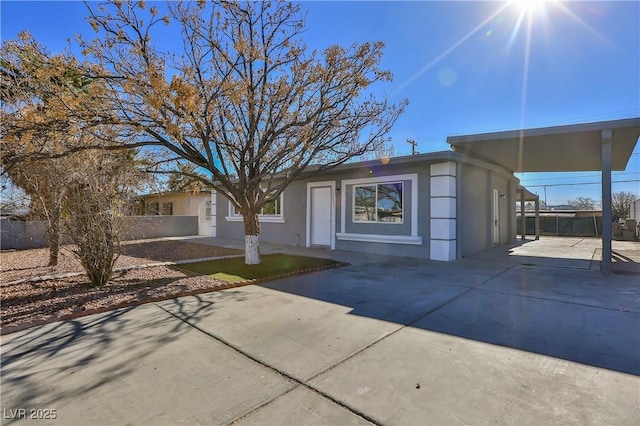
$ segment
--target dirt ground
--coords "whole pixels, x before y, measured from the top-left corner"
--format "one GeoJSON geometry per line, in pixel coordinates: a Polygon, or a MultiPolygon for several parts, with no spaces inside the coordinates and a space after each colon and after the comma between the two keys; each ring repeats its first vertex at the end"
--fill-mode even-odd
{"type": "MultiPolygon", "coordinates": [[[[168,266],[156,266],[114,273],[110,285],[93,288],[85,274],[78,276],[29,282],[11,283],[22,279],[47,275],[82,271],[82,267],[72,253],[72,247],[66,245],[61,251],[59,264],[54,267],[46,266],[48,261],[48,249],[32,249],[0,252],[0,329],[4,331],[26,324],[46,322],[116,307],[224,288],[228,283],[168,266]]],[[[177,241],[127,242],[122,248],[122,254],[116,262],[116,267],[126,267],[165,261],[172,261],[242,254],[242,251],[207,245],[177,241]]]]}

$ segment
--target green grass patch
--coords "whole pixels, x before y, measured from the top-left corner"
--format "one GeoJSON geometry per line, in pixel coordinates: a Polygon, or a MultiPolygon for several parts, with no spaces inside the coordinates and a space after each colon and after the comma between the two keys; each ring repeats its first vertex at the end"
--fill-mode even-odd
{"type": "Polygon", "coordinates": [[[342,263],[327,259],[281,254],[261,255],[261,264],[257,265],[246,265],[244,261],[244,257],[238,258],[222,259],[192,263],[182,264],[178,267],[197,273],[210,276],[213,278],[232,283],[236,283],[251,280],[264,280],[286,274],[299,272],[322,267],[343,265],[342,263]]]}

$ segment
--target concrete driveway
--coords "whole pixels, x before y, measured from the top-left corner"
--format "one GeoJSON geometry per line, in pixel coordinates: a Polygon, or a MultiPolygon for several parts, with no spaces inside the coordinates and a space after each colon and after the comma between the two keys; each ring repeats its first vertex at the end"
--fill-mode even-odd
{"type": "Polygon", "coordinates": [[[451,263],[337,252],[309,251],[351,262],[351,266],[254,286],[177,299],[49,325],[2,336],[2,424],[13,424],[20,416],[25,424],[338,424],[640,424],[640,284],[637,276],[603,275],[593,270],[481,260],[465,260],[451,263]],[[30,419],[50,415],[54,409],[56,419],[30,419]]]}

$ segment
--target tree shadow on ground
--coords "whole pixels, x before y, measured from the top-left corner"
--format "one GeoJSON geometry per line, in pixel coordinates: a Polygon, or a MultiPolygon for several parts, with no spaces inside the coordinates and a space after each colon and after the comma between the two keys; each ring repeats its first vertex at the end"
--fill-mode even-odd
{"type": "MultiPolygon", "coordinates": [[[[99,396],[103,388],[114,389],[106,385],[128,380],[131,374],[140,372],[155,362],[156,357],[180,351],[180,339],[193,332],[195,328],[154,304],[148,304],[70,320],[58,322],[2,336],[2,365],[0,369],[2,380],[2,406],[8,408],[27,407],[31,408],[58,407],[65,402],[91,395],[99,396]]],[[[199,296],[190,296],[188,312],[183,309],[179,312],[192,323],[197,324],[202,316],[210,315],[216,308],[216,301],[206,300],[199,296]]],[[[220,292],[218,300],[241,297],[238,291],[220,292]]],[[[4,419],[4,424],[9,424],[18,419],[4,419]]],[[[176,305],[181,306],[182,301],[178,300],[176,305]]]]}
{"type": "Polygon", "coordinates": [[[640,336],[637,331],[640,320],[640,286],[621,275],[605,276],[598,272],[467,260],[448,263],[430,262],[418,259],[395,258],[386,261],[319,273],[303,279],[282,280],[261,285],[267,288],[352,308],[349,314],[379,319],[413,327],[559,358],[636,375],[640,375],[640,336]]]}

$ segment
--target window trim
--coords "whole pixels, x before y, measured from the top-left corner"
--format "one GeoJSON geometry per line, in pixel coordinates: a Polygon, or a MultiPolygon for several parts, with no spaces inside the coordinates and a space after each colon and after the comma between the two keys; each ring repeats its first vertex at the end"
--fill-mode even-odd
{"type": "MultiPolygon", "coordinates": [[[[344,188],[341,192],[341,206],[347,206],[347,194],[346,187],[350,185],[356,185],[370,183],[375,183],[389,181],[409,181],[411,190],[410,196],[411,198],[411,207],[408,212],[410,215],[410,236],[414,237],[418,237],[418,195],[419,191],[418,184],[418,173],[410,173],[412,174],[392,175],[375,177],[343,180],[340,185],[344,188]]],[[[341,208],[340,234],[346,234],[346,208],[341,208]]]]}
{"type": "MultiPolygon", "coordinates": [[[[258,218],[261,223],[285,223],[286,221],[284,217],[284,192],[282,192],[279,197],[280,207],[280,213],[275,215],[267,215],[259,214],[258,218]]],[[[233,222],[243,222],[243,215],[235,214],[235,210],[233,204],[228,200],[228,214],[225,218],[226,221],[233,222]]]]}
{"type": "Polygon", "coordinates": [[[360,184],[356,184],[352,185],[352,208],[351,223],[356,224],[373,224],[396,225],[400,225],[404,224],[405,210],[404,206],[405,194],[405,185],[404,181],[381,181],[376,183],[360,184]],[[377,220],[378,206],[378,186],[383,185],[393,185],[399,183],[402,187],[401,195],[402,199],[402,220],[398,222],[385,222],[377,220]],[[374,211],[376,220],[371,221],[365,220],[355,220],[355,208],[356,199],[355,194],[357,188],[367,187],[370,186],[375,186],[376,189],[375,194],[375,204],[374,211]]]}

